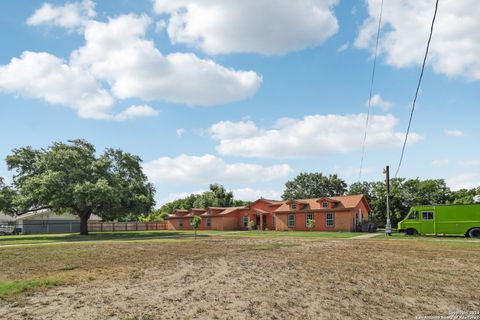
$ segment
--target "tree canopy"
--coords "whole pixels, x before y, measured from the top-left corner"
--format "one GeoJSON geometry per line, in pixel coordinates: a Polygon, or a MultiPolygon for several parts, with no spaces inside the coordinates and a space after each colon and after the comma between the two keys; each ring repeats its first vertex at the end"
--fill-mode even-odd
{"type": "Polygon", "coordinates": [[[286,182],[284,191],[282,197],[284,200],[293,199],[299,199],[337,196],[345,194],[347,190],[347,183],[343,180],[339,178],[336,174],[325,176],[321,173],[301,173],[292,180],[286,182]]]}
{"type": "Polygon", "coordinates": [[[12,192],[14,196],[10,203],[11,211],[23,212],[47,208],[59,214],[68,212],[80,216],[80,234],[88,234],[88,220],[93,213],[106,220],[111,220],[122,215],[133,214],[137,215],[148,212],[154,204],[153,196],[154,188],[148,181],[141,168],[141,159],[137,156],[115,149],[107,149],[102,155],[97,156],[93,145],[83,140],[73,140],[66,143],[57,142],[45,149],[35,149],[28,147],[13,149],[12,154],[6,157],[8,169],[14,171],[12,192]]]}

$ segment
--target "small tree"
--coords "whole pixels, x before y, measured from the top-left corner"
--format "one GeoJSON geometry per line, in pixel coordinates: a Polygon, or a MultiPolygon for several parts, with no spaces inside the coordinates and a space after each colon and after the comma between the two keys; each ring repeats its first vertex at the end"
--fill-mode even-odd
{"type": "Polygon", "coordinates": [[[200,225],[202,220],[200,216],[194,216],[191,220],[190,225],[194,230],[195,236],[195,240],[197,237],[197,230],[200,225]]]}
{"type": "Polygon", "coordinates": [[[251,231],[253,230],[255,226],[255,222],[253,220],[249,220],[248,225],[248,230],[251,231]]]}
{"type": "Polygon", "coordinates": [[[315,221],[312,219],[307,219],[307,220],[306,224],[308,229],[310,230],[308,231],[312,231],[315,227],[315,221]]]}

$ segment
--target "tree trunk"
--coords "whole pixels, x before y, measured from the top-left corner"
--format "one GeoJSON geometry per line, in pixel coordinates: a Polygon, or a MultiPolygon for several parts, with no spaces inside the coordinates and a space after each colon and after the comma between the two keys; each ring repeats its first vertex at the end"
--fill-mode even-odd
{"type": "Polygon", "coordinates": [[[90,217],[91,213],[85,212],[83,212],[79,214],[80,220],[80,235],[88,235],[88,220],[90,217]]]}

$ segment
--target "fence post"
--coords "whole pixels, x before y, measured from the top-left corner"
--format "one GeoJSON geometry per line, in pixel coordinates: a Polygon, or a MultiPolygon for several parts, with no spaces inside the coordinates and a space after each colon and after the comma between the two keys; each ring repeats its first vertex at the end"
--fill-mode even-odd
{"type": "Polygon", "coordinates": [[[128,222],[125,222],[125,231],[128,231],[128,222]]]}
{"type": "Polygon", "coordinates": [[[136,223],[136,231],[138,231],[138,220],[136,223]]]}
{"type": "Polygon", "coordinates": [[[112,222],[112,229],[114,233],[115,231],[115,222],[112,222]]]}
{"type": "Polygon", "coordinates": [[[103,232],[103,222],[100,222],[100,231],[103,232]]]}

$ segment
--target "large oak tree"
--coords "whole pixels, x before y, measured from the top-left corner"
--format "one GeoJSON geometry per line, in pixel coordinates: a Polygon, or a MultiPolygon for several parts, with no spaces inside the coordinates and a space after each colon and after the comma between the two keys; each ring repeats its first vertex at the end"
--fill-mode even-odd
{"type": "Polygon", "coordinates": [[[11,202],[12,211],[21,212],[44,209],[48,209],[60,214],[68,212],[78,215],[80,219],[80,234],[88,235],[88,220],[93,213],[106,220],[111,220],[129,214],[137,215],[147,213],[154,204],[153,196],[154,189],[143,172],[141,166],[141,159],[137,156],[115,149],[108,149],[102,154],[98,156],[93,145],[83,140],[73,140],[66,143],[54,143],[46,149],[35,149],[28,147],[14,149],[6,159],[9,170],[14,170],[12,194],[15,196],[11,202]]]}

